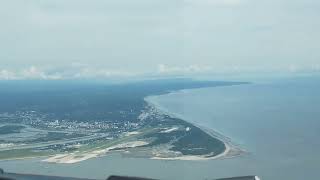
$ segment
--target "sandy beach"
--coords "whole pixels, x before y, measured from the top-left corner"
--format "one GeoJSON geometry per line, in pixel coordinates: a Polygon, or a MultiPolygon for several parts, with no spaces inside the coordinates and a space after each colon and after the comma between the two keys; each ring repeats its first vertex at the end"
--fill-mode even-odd
{"type": "MultiPolygon", "coordinates": [[[[200,156],[196,156],[184,155],[177,157],[153,157],[150,159],[167,160],[189,160],[193,161],[204,160],[209,160],[225,158],[230,158],[244,154],[246,151],[241,148],[237,145],[233,143],[232,143],[231,139],[215,131],[216,130],[206,128],[194,123],[194,122],[187,121],[182,115],[175,113],[170,112],[169,110],[163,107],[159,104],[155,102],[153,98],[157,98],[159,96],[149,96],[143,99],[152,107],[157,110],[161,113],[177,118],[184,120],[196,127],[200,128],[200,129],[208,134],[212,137],[217,139],[223,142],[225,147],[225,148],[224,152],[212,157],[200,156]]],[[[174,91],[167,94],[165,95],[168,95],[187,91],[185,90],[181,90],[179,91],[174,91]]],[[[168,131],[177,130],[174,128],[166,130],[168,131]]]]}
{"type": "Polygon", "coordinates": [[[142,146],[149,144],[148,142],[142,141],[133,141],[129,142],[118,144],[114,146],[108,147],[110,148],[100,149],[96,150],[87,152],[78,152],[66,154],[59,154],[48,158],[43,160],[43,162],[56,163],[60,163],[71,164],[94,158],[105,155],[109,152],[115,149],[119,149],[132,148],[142,146]]]}

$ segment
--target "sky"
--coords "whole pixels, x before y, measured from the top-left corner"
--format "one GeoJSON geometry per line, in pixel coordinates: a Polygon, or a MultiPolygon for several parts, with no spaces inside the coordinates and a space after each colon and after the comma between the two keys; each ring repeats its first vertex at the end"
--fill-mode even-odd
{"type": "Polygon", "coordinates": [[[242,73],[249,72],[257,73],[262,72],[272,73],[277,72],[320,72],[320,0],[314,0],[27,0],[1,0],[0,5],[0,79],[56,79],[79,78],[100,78],[115,77],[183,75],[242,73]]]}

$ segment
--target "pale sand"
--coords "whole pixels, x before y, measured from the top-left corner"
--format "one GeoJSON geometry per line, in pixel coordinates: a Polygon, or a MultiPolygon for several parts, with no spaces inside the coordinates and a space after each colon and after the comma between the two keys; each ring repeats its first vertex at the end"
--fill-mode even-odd
{"type": "Polygon", "coordinates": [[[162,133],[168,133],[179,130],[179,128],[177,127],[172,127],[174,128],[167,129],[159,132],[162,133]]]}
{"type": "Polygon", "coordinates": [[[12,143],[0,143],[0,150],[2,148],[6,148],[11,147],[16,145],[12,143]]]}
{"type": "Polygon", "coordinates": [[[228,156],[229,152],[231,151],[231,147],[228,145],[226,145],[226,148],[224,152],[215,156],[211,157],[209,157],[198,155],[200,156],[192,155],[184,155],[176,157],[153,157],[150,159],[161,160],[179,160],[194,161],[211,160],[220,158],[228,156]]]}
{"type": "Polygon", "coordinates": [[[142,132],[134,131],[132,132],[128,132],[124,135],[126,136],[137,135],[141,133],[142,132]]]}
{"type": "Polygon", "coordinates": [[[59,154],[49,158],[43,160],[44,162],[57,163],[61,163],[70,164],[79,162],[104,155],[108,152],[114,149],[123,148],[132,148],[142,146],[149,144],[148,142],[142,141],[131,141],[133,142],[128,142],[116,145],[105,149],[97,150],[89,152],[77,153],[63,154],[59,154]]]}

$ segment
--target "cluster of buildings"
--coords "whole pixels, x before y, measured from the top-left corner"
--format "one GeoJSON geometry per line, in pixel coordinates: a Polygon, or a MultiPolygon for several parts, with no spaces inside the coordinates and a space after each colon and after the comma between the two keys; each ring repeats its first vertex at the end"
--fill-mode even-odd
{"type": "Polygon", "coordinates": [[[0,117],[5,118],[7,122],[14,123],[20,123],[34,127],[43,129],[54,130],[64,130],[82,132],[111,132],[118,133],[130,131],[138,128],[142,125],[138,122],[133,122],[121,120],[116,120],[110,121],[112,120],[101,121],[89,120],[85,122],[83,121],[75,121],[67,119],[55,119],[52,115],[48,114],[41,113],[34,111],[19,111],[12,114],[7,113],[5,114],[0,114],[0,117]]]}

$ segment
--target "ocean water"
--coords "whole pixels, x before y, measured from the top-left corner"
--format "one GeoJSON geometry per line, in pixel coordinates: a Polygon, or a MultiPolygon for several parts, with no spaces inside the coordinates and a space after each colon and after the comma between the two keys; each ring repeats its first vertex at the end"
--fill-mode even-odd
{"type": "Polygon", "coordinates": [[[197,180],[246,175],[259,175],[262,179],[275,180],[284,180],[319,179],[320,155],[320,78],[316,77],[269,80],[262,82],[257,81],[251,84],[234,86],[187,90],[151,98],[162,108],[179,115],[196,124],[215,130],[232,139],[232,141],[249,152],[245,155],[233,158],[204,161],[164,161],[144,159],[126,158],[113,154],[100,158],[92,159],[75,164],[51,164],[42,162],[38,159],[11,161],[0,161],[0,166],[8,171],[17,172],[67,176],[104,179],[110,174],[141,176],[166,180],[175,179],[197,180]]]}
{"type": "Polygon", "coordinates": [[[188,91],[184,91],[154,98],[154,100],[164,108],[180,115],[186,119],[202,126],[213,129],[230,138],[236,143],[250,153],[242,157],[226,160],[222,162],[212,162],[212,174],[227,175],[224,169],[228,169],[231,175],[243,174],[244,173],[259,175],[264,179],[318,179],[319,175],[318,171],[320,164],[320,78],[316,77],[295,78],[279,80],[271,80],[261,83],[257,82],[252,84],[236,86],[211,88],[188,91]]]}

